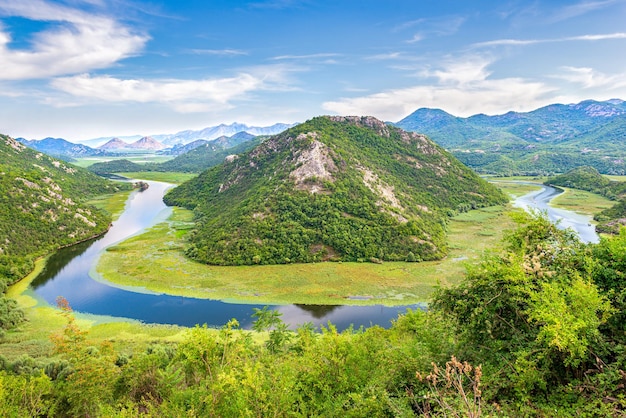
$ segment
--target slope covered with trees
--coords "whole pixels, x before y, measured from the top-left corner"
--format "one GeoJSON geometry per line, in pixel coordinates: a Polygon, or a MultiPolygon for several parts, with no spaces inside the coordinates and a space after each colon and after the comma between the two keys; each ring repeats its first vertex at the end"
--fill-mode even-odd
{"type": "MultiPolygon", "coordinates": [[[[98,210],[83,203],[86,198],[100,194],[110,193],[128,186],[107,181],[83,169],[68,164],[31,149],[9,137],[0,134],[0,290],[4,291],[6,286],[25,276],[33,267],[34,259],[60,247],[91,238],[104,232],[108,228],[110,217],[98,210]]],[[[0,329],[7,324],[0,323],[0,329]]]]}
{"type": "Polygon", "coordinates": [[[626,102],[616,99],[601,102],[589,100],[574,104],[553,104],[528,112],[509,112],[505,114],[491,116],[480,114],[466,118],[456,117],[438,109],[420,109],[395,124],[404,129],[423,133],[451,152],[464,163],[479,172],[502,175],[523,174],[529,175],[561,173],[583,165],[595,167],[602,174],[626,174],[626,148],[623,140],[626,129],[626,102]]]}
{"type": "Polygon", "coordinates": [[[505,202],[505,196],[424,136],[406,132],[369,117],[318,117],[268,139],[250,152],[230,159],[171,191],[165,197],[166,203],[194,209],[198,215],[196,231],[192,237],[188,255],[201,262],[213,264],[267,264],[329,260],[433,260],[446,255],[445,218],[452,213],[505,202]]]}

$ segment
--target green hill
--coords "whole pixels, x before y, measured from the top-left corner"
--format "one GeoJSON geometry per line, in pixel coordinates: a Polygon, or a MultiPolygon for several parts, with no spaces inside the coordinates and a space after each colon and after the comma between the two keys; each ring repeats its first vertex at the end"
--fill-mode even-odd
{"type": "Polygon", "coordinates": [[[549,178],[545,183],[549,185],[574,188],[575,189],[583,190],[598,194],[613,200],[618,200],[626,197],[626,182],[616,181],[612,181],[600,174],[594,167],[583,166],[572,170],[561,175],[549,178]]]}
{"type": "Polygon", "coordinates": [[[601,102],[589,100],[574,104],[553,104],[528,112],[511,112],[501,115],[490,116],[481,114],[466,118],[456,117],[438,109],[419,109],[396,124],[401,128],[425,134],[454,155],[461,161],[479,172],[502,175],[523,174],[527,175],[561,173],[583,165],[591,166],[604,174],[626,174],[626,147],[623,140],[626,132],[626,105],[624,101],[615,99],[601,102]]]}
{"type": "Polygon", "coordinates": [[[57,248],[87,239],[102,233],[107,229],[110,221],[109,217],[92,207],[86,206],[83,202],[88,197],[111,192],[125,186],[107,181],[87,171],[33,150],[6,136],[0,134],[0,279],[5,282],[12,282],[22,277],[32,266],[32,259],[57,248]]]}
{"type": "Polygon", "coordinates": [[[262,138],[258,137],[255,139],[248,139],[244,142],[233,146],[229,143],[220,144],[213,141],[199,146],[179,155],[171,160],[166,161],[162,163],[154,163],[140,164],[124,159],[92,164],[88,169],[96,174],[103,175],[114,173],[127,172],[158,171],[156,172],[179,172],[198,173],[223,162],[227,156],[244,152],[250,150],[261,142],[262,138]]]}
{"type": "Polygon", "coordinates": [[[332,260],[437,260],[446,254],[445,224],[447,215],[472,208],[502,203],[507,200],[504,195],[423,135],[403,131],[370,117],[318,117],[268,139],[248,153],[235,157],[170,191],[165,198],[166,203],[194,209],[198,215],[197,224],[187,254],[198,261],[217,265],[262,264],[332,260]]]}

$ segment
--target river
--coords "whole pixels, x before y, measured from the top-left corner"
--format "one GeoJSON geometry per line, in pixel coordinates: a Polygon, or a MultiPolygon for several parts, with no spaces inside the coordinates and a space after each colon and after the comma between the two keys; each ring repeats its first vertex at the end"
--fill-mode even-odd
{"type": "MultiPolygon", "coordinates": [[[[106,234],[97,239],[62,249],[50,257],[44,269],[33,281],[28,292],[42,302],[54,305],[58,296],[63,296],[77,312],[138,320],[147,323],[172,324],[186,326],[205,323],[209,326],[220,327],[235,317],[243,328],[251,328],[253,321],[254,308],[261,308],[266,305],[227,303],[219,301],[151,293],[139,288],[120,288],[99,278],[95,270],[99,257],[106,248],[144,230],[168,217],[172,211],[162,202],[162,196],[171,184],[149,181],[150,187],[144,191],[134,191],[129,198],[123,213],[106,234]]],[[[377,325],[389,327],[392,320],[408,308],[416,309],[424,307],[419,305],[391,307],[382,306],[302,305],[272,305],[269,307],[282,313],[282,318],[292,329],[308,321],[318,327],[331,321],[340,331],[351,325],[355,327],[377,325]]],[[[584,216],[550,207],[548,203],[560,191],[546,185],[542,189],[516,199],[515,206],[545,210],[553,221],[560,220],[560,227],[573,227],[586,242],[598,242],[595,230],[584,216]]]]}
{"type": "MultiPolygon", "coordinates": [[[[595,225],[591,224],[591,217],[584,215],[575,212],[550,206],[549,203],[552,199],[562,193],[562,190],[549,186],[541,185],[541,189],[527,194],[516,199],[513,204],[526,210],[533,209],[546,212],[548,217],[552,222],[556,223],[558,227],[563,229],[570,228],[574,230],[582,241],[588,243],[595,243],[599,242],[599,237],[595,229],[595,225]]],[[[536,183],[527,183],[531,185],[536,183]]]]}
{"type": "MultiPolygon", "coordinates": [[[[251,328],[253,321],[254,308],[261,308],[266,305],[227,303],[219,301],[151,293],[139,288],[120,288],[99,278],[94,269],[100,256],[107,247],[138,233],[168,217],[172,210],[162,202],[162,197],[170,184],[150,181],[148,189],[142,192],[134,191],[129,198],[123,213],[106,234],[100,238],[62,249],[50,257],[44,269],[33,281],[29,292],[40,301],[54,305],[58,296],[63,296],[74,310],[78,312],[139,320],[146,323],[172,324],[186,326],[205,323],[209,326],[220,327],[235,317],[243,328],[251,328]]],[[[418,309],[419,305],[391,307],[382,306],[302,305],[274,305],[269,307],[280,312],[283,320],[293,328],[308,322],[318,326],[331,322],[341,331],[351,325],[355,327],[377,325],[389,327],[398,314],[406,311],[407,307],[418,309]]]]}

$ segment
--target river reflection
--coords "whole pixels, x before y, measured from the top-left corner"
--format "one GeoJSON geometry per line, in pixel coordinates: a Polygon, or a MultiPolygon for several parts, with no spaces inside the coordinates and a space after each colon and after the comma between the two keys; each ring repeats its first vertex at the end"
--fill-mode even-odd
{"type": "MultiPolygon", "coordinates": [[[[162,201],[162,196],[171,185],[158,182],[148,182],[151,186],[143,192],[133,192],[124,212],[103,237],[62,249],[49,258],[45,268],[31,284],[33,290],[38,297],[53,305],[59,296],[64,297],[76,312],[134,319],[147,323],[172,324],[186,326],[201,324],[217,327],[222,326],[235,317],[243,328],[251,328],[253,321],[254,308],[261,308],[265,305],[226,303],[221,301],[156,294],[136,288],[124,289],[93,279],[95,267],[100,255],[106,247],[134,235],[168,217],[171,211],[162,201]]],[[[340,331],[354,325],[354,327],[377,325],[389,327],[398,314],[405,312],[407,307],[319,305],[277,305],[270,307],[282,313],[282,320],[293,328],[308,322],[318,326],[332,322],[340,331]]],[[[410,308],[420,308],[417,304],[410,308]]]]}

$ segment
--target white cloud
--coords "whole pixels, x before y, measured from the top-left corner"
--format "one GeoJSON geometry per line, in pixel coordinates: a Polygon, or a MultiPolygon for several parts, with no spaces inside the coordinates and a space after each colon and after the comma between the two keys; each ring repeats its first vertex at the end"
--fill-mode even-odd
{"type": "Polygon", "coordinates": [[[146,103],[151,102],[172,103],[177,110],[184,110],[205,109],[198,105],[204,103],[225,104],[236,98],[240,98],[247,93],[262,88],[264,80],[250,74],[243,73],[233,77],[198,80],[167,80],[122,79],[106,76],[92,76],[85,74],[54,79],[51,83],[52,87],[74,96],[111,102],[133,102],[146,103]]]}
{"type": "MultiPolygon", "coordinates": [[[[222,109],[230,108],[233,101],[250,99],[252,93],[263,91],[292,91],[290,73],[300,71],[298,67],[279,64],[277,65],[255,66],[240,70],[234,75],[227,77],[216,77],[200,79],[122,79],[107,75],[103,76],[86,74],[55,78],[49,83],[53,88],[88,103],[98,102],[125,103],[163,103],[182,113],[203,112],[209,109],[214,110],[217,104],[222,109]]],[[[58,106],[64,106],[66,102],[73,102],[65,97],[55,97],[51,99],[58,106]]]]}
{"type": "MultiPolygon", "coordinates": [[[[372,115],[384,120],[396,121],[420,107],[442,108],[451,113],[460,116],[467,116],[479,113],[496,114],[514,110],[529,110],[539,107],[557,99],[553,96],[556,89],[542,82],[510,77],[493,80],[487,68],[490,63],[487,59],[478,57],[470,57],[456,61],[450,61],[441,68],[424,70],[421,75],[437,82],[398,89],[394,89],[361,97],[345,98],[324,103],[322,108],[340,114],[372,115]]],[[[562,96],[561,100],[569,100],[562,96]]]]}
{"type": "Polygon", "coordinates": [[[612,75],[608,75],[587,67],[562,67],[563,73],[553,76],[556,78],[562,79],[570,82],[582,85],[582,87],[587,89],[598,88],[603,88],[606,90],[613,90],[626,87],[626,73],[612,75]]]}
{"type": "Polygon", "coordinates": [[[10,47],[11,35],[0,27],[0,79],[8,80],[31,79],[78,73],[100,68],[106,68],[123,59],[137,54],[144,46],[148,39],[146,35],[139,34],[110,17],[91,14],[41,0],[26,0],[20,1],[0,0],[0,16],[17,16],[32,20],[57,23],[53,28],[37,33],[31,41],[30,49],[14,49],[10,47]]]}
{"type": "Polygon", "coordinates": [[[249,55],[246,51],[231,49],[192,49],[188,52],[199,55],[209,55],[224,56],[228,56],[249,55]]]}
{"type": "Polygon", "coordinates": [[[472,47],[478,48],[482,47],[503,46],[521,46],[537,44],[564,42],[587,41],[618,40],[621,39],[626,39],[626,33],[622,32],[616,32],[618,33],[600,34],[591,34],[576,36],[559,38],[545,39],[530,39],[526,40],[514,39],[501,39],[477,43],[473,44],[472,47]]]}

